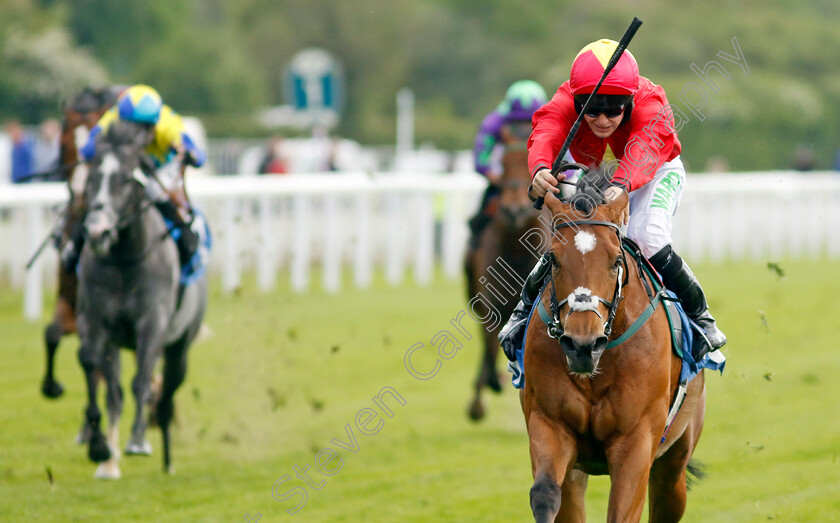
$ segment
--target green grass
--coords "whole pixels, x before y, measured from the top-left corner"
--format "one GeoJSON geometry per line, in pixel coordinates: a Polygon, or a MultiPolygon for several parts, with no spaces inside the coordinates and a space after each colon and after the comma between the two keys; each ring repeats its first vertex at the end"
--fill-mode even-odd
{"type": "MultiPolygon", "coordinates": [[[[262,521],[351,522],[464,522],[529,521],[528,492],[531,484],[527,437],[516,396],[511,388],[488,399],[488,417],[481,425],[468,422],[464,413],[478,361],[477,324],[466,318],[464,325],[474,337],[429,380],[414,379],[404,367],[404,355],[413,344],[424,343],[412,361],[417,369],[432,369],[431,340],[441,329],[455,332],[449,322],[465,305],[462,283],[439,280],[431,286],[390,288],[379,282],[367,290],[348,289],[337,295],[294,295],[285,288],[270,294],[259,294],[250,281],[232,296],[213,291],[207,323],[213,333],[192,347],[188,379],[178,394],[173,456],[177,475],[162,474],[159,431],[150,428],[148,436],[156,451],[151,458],[123,457],[121,481],[96,481],[84,449],[71,443],[81,422],[84,383],[75,356],[77,340],[65,338],[56,367],[68,393],[56,402],[43,399],[38,391],[43,365],[42,323],[23,322],[21,294],[7,291],[0,294],[0,330],[3,334],[0,396],[0,521],[242,521],[244,515],[262,513],[262,521]],[[295,487],[306,487],[308,501],[294,516],[287,514],[301,498],[278,501],[271,496],[274,483],[284,476],[292,478],[275,491],[278,497],[295,487]],[[355,424],[358,411],[375,408],[384,424],[374,436],[361,434],[355,424]],[[316,454],[325,447],[339,451],[326,470],[342,467],[330,477],[315,469],[316,454]],[[389,417],[371,399],[387,386],[398,392],[406,404],[384,397],[394,417],[389,417]],[[334,439],[348,441],[344,426],[352,426],[358,449],[353,453],[330,442],[334,439]],[[307,468],[313,482],[324,482],[317,491],[296,477],[294,467],[307,468]]],[[[836,355],[840,309],[834,281],[839,262],[783,262],[784,279],[758,263],[694,267],[709,294],[713,311],[730,339],[724,376],[707,375],[708,402],[705,429],[695,456],[706,465],[708,476],[691,491],[685,522],[840,521],[840,417],[838,413],[840,358],[836,355]]],[[[588,510],[591,521],[604,521],[609,480],[601,477],[590,480],[588,510]]],[[[134,402],[128,397],[121,425],[121,445],[126,443],[134,402]]],[[[123,352],[123,381],[126,391],[135,367],[130,353],[123,352]]]]}

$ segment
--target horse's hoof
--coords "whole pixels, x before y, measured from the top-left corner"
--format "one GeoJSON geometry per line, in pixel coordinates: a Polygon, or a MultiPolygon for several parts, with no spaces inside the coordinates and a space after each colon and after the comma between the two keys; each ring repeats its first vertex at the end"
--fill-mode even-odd
{"type": "Polygon", "coordinates": [[[152,448],[151,444],[147,441],[143,441],[142,444],[134,443],[130,442],[127,446],[125,450],[125,455],[135,455],[150,456],[152,453],[152,448]]]}
{"type": "Polygon", "coordinates": [[[94,475],[95,479],[103,479],[116,480],[121,478],[121,472],[119,468],[116,464],[108,463],[101,463],[97,468],[94,475]]]}
{"type": "Polygon", "coordinates": [[[88,452],[88,456],[91,461],[99,463],[106,461],[111,458],[111,453],[104,435],[100,433],[94,432],[91,438],[88,452]]]}
{"type": "Polygon", "coordinates": [[[480,401],[473,401],[469,407],[468,412],[469,418],[473,421],[479,421],[483,419],[485,415],[485,411],[484,407],[480,401]]]}
{"type": "Polygon", "coordinates": [[[44,396],[51,399],[55,399],[60,397],[64,392],[64,387],[58,381],[54,380],[44,380],[42,384],[41,391],[44,396]]]}

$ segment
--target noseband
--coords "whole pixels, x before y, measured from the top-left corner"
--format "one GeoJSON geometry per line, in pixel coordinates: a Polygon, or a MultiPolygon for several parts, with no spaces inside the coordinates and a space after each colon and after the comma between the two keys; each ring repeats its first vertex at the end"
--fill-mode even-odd
{"type": "MultiPolygon", "coordinates": [[[[609,310],[608,316],[604,324],[604,333],[607,337],[611,336],[614,321],[619,303],[623,298],[622,292],[625,284],[626,268],[626,259],[620,246],[620,259],[621,263],[618,268],[613,300],[609,301],[602,297],[588,293],[572,293],[565,299],[558,302],[553,275],[551,276],[550,295],[550,308],[552,315],[551,319],[547,324],[548,335],[552,338],[557,339],[564,334],[563,326],[573,312],[591,311],[596,313],[600,319],[604,319],[602,315],[598,310],[598,303],[604,304],[609,310]],[[559,319],[560,309],[567,304],[571,307],[562,324],[559,319]]],[[[619,245],[621,245],[620,234],[620,228],[615,224],[610,222],[597,220],[582,220],[578,221],[565,221],[555,225],[555,230],[565,227],[587,225],[605,226],[613,229],[619,238],[619,245]]],[[[552,270],[558,266],[553,254],[550,258],[552,270]]]]}

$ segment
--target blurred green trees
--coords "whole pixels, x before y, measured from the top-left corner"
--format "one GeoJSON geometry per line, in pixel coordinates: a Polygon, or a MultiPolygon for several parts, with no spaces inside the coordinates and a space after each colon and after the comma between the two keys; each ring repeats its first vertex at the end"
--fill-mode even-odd
{"type": "Polygon", "coordinates": [[[840,20],[840,4],[834,0],[710,0],[699,4],[650,0],[630,5],[619,0],[594,0],[589,2],[482,0],[236,0],[0,0],[0,114],[34,121],[57,111],[64,96],[84,84],[150,82],[178,111],[203,116],[212,135],[265,133],[252,117],[259,108],[283,103],[281,72],[295,53],[311,45],[323,48],[341,60],[346,74],[347,100],[338,133],[369,144],[394,143],[396,91],[408,86],[416,95],[416,138],[446,149],[469,148],[481,118],[495,106],[511,81],[531,77],[551,92],[566,79],[573,56],[585,44],[599,37],[619,38],[634,15],[645,21],[629,48],[640,62],[641,73],[665,87],[672,103],[680,104],[676,96],[688,83],[703,83],[689,68],[692,63],[702,68],[712,59],[726,67],[732,79],[718,78],[719,92],[708,91],[703,121],[693,117],[680,133],[684,157],[692,171],[703,170],[709,157],[723,157],[737,171],[789,167],[796,146],[806,144],[817,152],[817,168],[828,168],[840,143],[840,38],[835,28],[840,20]],[[717,57],[718,51],[733,54],[731,38],[736,37],[750,69],[747,77],[737,65],[717,57]]]}

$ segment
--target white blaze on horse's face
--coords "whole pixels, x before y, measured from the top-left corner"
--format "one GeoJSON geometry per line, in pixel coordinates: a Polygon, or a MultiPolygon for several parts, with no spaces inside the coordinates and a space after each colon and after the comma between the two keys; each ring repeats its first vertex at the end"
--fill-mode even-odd
{"type": "Polygon", "coordinates": [[[111,177],[117,173],[120,165],[116,155],[108,152],[103,158],[99,166],[99,171],[101,178],[97,193],[90,203],[90,209],[85,219],[84,226],[92,249],[99,255],[106,255],[116,238],[115,228],[117,219],[109,190],[111,177]]]}
{"type": "Polygon", "coordinates": [[[116,155],[112,153],[108,153],[103,158],[99,168],[102,178],[98,193],[95,198],[95,201],[101,204],[110,204],[110,197],[108,191],[110,178],[114,173],[118,171],[120,165],[116,155]]]}
{"type": "Polygon", "coordinates": [[[584,254],[593,250],[596,244],[596,239],[595,235],[589,232],[583,231],[578,231],[575,237],[575,245],[580,252],[584,254]]]}

